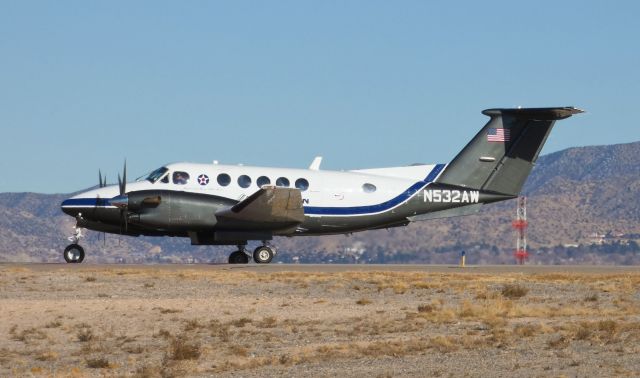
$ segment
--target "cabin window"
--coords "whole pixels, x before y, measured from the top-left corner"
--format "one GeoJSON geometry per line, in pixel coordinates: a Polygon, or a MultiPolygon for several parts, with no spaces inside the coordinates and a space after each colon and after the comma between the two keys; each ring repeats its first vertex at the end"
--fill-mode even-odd
{"type": "Polygon", "coordinates": [[[188,173],[179,171],[177,171],[173,173],[173,183],[179,185],[184,185],[188,183],[189,179],[190,178],[188,173]]]}
{"type": "Polygon", "coordinates": [[[271,183],[269,178],[265,176],[260,176],[257,180],[256,182],[258,187],[260,187],[260,188],[271,183]]]}
{"type": "Polygon", "coordinates": [[[217,181],[220,186],[227,186],[230,184],[231,180],[230,176],[229,175],[225,173],[222,173],[217,176],[217,181]]]}
{"type": "Polygon", "coordinates": [[[242,175],[238,177],[237,182],[240,187],[244,188],[248,188],[251,184],[252,181],[250,177],[246,175],[242,175]]]}
{"type": "Polygon", "coordinates": [[[276,186],[279,187],[288,187],[290,186],[290,182],[287,178],[283,177],[281,177],[276,180],[276,186]]]}
{"type": "Polygon", "coordinates": [[[366,183],[362,185],[362,190],[366,193],[372,193],[376,191],[377,189],[375,185],[368,183],[366,183]]]}
{"type": "Polygon", "coordinates": [[[309,182],[305,179],[304,178],[300,178],[295,181],[295,187],[301,190],[301,191],[305,191],[307,190],[309,186],[309,182]]]}

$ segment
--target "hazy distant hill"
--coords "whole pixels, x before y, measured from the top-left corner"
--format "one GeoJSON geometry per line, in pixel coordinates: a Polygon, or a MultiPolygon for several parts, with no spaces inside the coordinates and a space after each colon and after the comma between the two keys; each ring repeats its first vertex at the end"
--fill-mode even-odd
{"type": "MultiPolygon", "coordinates": [[[[616,145],[574,148],[542,156],[525,186],[524,192],[528,196],[529,240],[533,263],[640,263],[640,252],[634,241],[640,237],[640,142],[616,145]],[[593,242],[604,244],[592,247],[593,242]]],[[[280,238],[273,242],[279,247],[278,261],[352,262],[356,260],[374,262],[427,262],[454,263],[461,250],[466,250],[470,263],[511,263],[516,236],[510,227],[515,211],[515,201],[485,206],[478,215],[417,223],[401,228],[360,233],[347,236],[280,238]]],[[[1,193],[0,198],[0,261],[61,261],[61,253],[74,221],[60,212],[59,203],[69,195],[49,195],[30,193],[1,193]]],[[[160,238],[133,238],[108,235],[105,243],[100,234],[88,231],[88,238],[83,240],[88,254],[87,261],[183,261],[192,258],[202,261],[224,261],[232,247],[192,247],[186,239],[160,238]]]]}

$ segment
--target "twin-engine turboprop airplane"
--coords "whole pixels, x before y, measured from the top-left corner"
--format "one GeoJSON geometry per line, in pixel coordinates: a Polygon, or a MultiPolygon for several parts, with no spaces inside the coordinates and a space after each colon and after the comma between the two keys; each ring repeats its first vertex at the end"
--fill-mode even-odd
{"type": "Polygon", "coordinates": [[[277,251],[266,242],[277,236],[295,236],[349,233],[366,230],[404,226],[414,221],[473,214],[484,204],[511,199],[518,196],[556,120],[567,118],[582,111],[572,107],[548,108],[489,109],[482,112],[491,119],[450,163],[347,171],[320,171],[321,158],[317,158],[308,169],[288,169],[210,164],[175,163],[158,168],[141,181],[126,183],[126,163],[119,185],[107,186],[100,174],[98,187],[65,200],[61,206],[65,213],[76,218],[76,231],[64,253],[65,260],[70,263],[83,262],[85,250],[78,244],[82,228],[115,234],[190,237],[192,245],[234,245],[239,248],[229,256],[229,263],[249,263],[250,255],[245,249],[248,241],[256,240],[264,242],[252,253],[255,263],[269,263],[277,251]]]}

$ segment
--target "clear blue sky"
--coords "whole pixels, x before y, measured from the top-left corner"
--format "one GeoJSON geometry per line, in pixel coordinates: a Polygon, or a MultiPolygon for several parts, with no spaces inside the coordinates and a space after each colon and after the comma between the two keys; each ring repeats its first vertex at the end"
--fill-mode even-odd
{"type": "Polygon", "coordinates": [[[239,163],[254,165],[306,167],[316,154],[324,155],[323,169],[347,169],[402,165],[418,162],[448,162],[487,120],[479,111],[492,107],[575,105],[589,112],[558,123],[543,152],[547,153],[574,146],[640,141],[638,118],[640,79],[640,2],[630,1],[602,2],[592,1],[480,2],[366,1],[197,1],[181,2],[3,1],[0,6],[0,191],[71,192],[96,184],[99,167],[113,182],[126,156],[131,178],[172,161],[239,163]]]}

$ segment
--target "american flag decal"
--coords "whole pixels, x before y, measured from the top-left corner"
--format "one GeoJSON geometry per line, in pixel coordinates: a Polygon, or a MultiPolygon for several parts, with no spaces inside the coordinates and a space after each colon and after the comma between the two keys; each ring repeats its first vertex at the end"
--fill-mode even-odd
{"type": "Polygon", "coordinates": [[[506,142],[510,141],[510,131],[509,129],[501,128],[489,128],[487,134],[487,141],[490,142],[506,142]]]}

